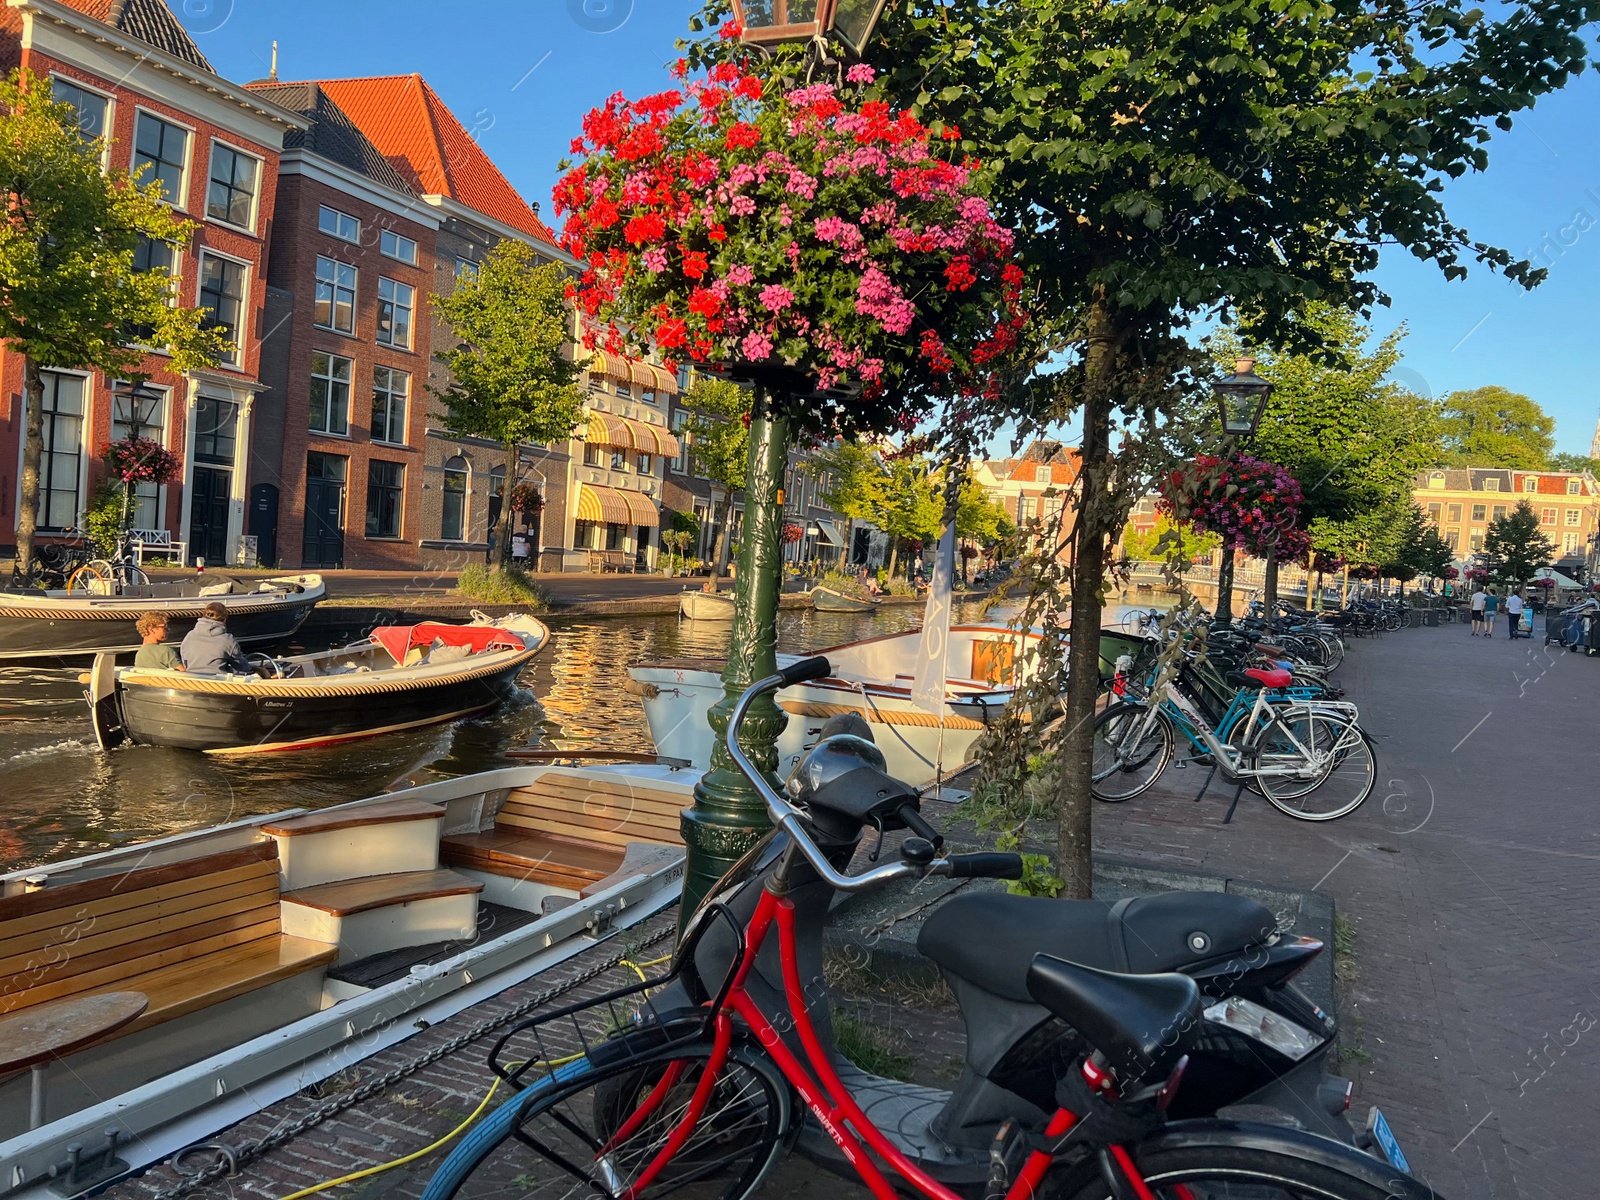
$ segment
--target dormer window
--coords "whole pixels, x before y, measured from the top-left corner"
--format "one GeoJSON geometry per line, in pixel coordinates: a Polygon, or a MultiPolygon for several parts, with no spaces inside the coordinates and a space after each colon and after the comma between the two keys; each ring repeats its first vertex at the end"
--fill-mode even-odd
{"type": "Polygon", "coordinates": [[[1446,486],[1446,477],[1444,472],[1440,471],[1435,471],[1430,474],[1428,482],[1429,488],[1442,489],[1446,486]]]}
{"type": "Polygon", "coordinates": [[[1497,477],[1493,477],[1484,479],[1483,484],[1484,490],[1498,492],[1500,489],[1500,484],[1501,480],[1497,477]]]}
{"type": "Polygon", "coordinates": [[[1531,476],[1524,477],[1524,492],[1535,493],[1538,489],[1538,482],[1537,477],[1531,476]]]}

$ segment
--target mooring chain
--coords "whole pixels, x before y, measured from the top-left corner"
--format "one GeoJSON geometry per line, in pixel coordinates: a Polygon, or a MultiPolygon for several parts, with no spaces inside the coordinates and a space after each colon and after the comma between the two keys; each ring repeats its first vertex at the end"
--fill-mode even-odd
{"type": "MultiPolygon", "coordinates": [[[[634,951],[625,951],[531,997],[497,1017],[487,1019],[437,1047],[346,1093],[322,1104],[258,1140],[245,1143],[236,1150],[221,1142],[198,1143],[177,1152],[168,1163],[186,1177],[173,1187],[155,1194],[152,1200],[177,1200],[209,1182],[238,1173],[238,1168],[287,1143],[331,1117],[357,1105],[422,1069],[502,1026],[619,966],[634,951]],[[188,1175],[180,1166],[181,1160],[194,1151],[209,1150],[219,1155],[216,1162],[188,1175]]],[[[641,948],[653,945],[676,933],[671,925],[639,944],[641,948]]]]}

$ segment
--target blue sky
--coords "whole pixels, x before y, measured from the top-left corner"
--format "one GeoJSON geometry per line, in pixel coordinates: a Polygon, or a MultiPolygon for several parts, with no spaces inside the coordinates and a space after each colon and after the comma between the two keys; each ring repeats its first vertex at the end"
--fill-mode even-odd
{"type": "MultiPolygon", "coordinates": [[[[531,0],[530,4],[461,0],[449,7],[420,0],[246,3],[242,0],[170,0],[221,74],[240,82],[266,75],[274,38],[280,43],[279,75],[286,80],[421,72],[519,189],[550,216],[549,190],[582,114],[618,89],[634,95],[658,87],[697,0],[531,0]]],[[[1453,182],[1446,193],[1452,216],[1479,238],[1523,256],[1538,256],[1552,268],[1549,281],[1529,294],[1478,268],[1464,282],[1446,283],[1436,269],[1397,252],[1385,257],[1378,279],[1395,301],[1373,321],[1378,333],[1405,322],[1410,330],[1401,379],[1436,397],[1455,389],[1495,383],[1529,394],[1557,419],[1558,450],[1587,453],[1600,413],[1600,120],[1600,73],[1590,72],[1525,116],[1511,133],[1496,134],[1487,173],[1453,182]]]]}

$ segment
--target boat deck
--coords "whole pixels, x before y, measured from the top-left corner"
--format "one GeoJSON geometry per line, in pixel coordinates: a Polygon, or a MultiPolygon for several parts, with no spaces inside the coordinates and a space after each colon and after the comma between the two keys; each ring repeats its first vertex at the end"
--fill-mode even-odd
{"type": "MultiPolygon", "coordinates": [[[[244,1196],[275,1200],[292,1192],[410,1154],[448,1133],[475,1109],[495,1079],[485,1062],[494,1038],[506,1026],[538,1009],[557,1007],[635,982],[638,977],[617,960],[647,961],[670,953],[677,915],[676,905],[505,991],[477,1003],[321,1082],[274,1104],[206,1140],[208,1146],[226,1145],[234,1151],[239,1170],[230,1176],[216,1149],[196,1149],[175,1170],[170,1160],[101,1194],[114,1200],[176,1200],[183,1195],[208,1200],[236,1200],[244,1196]],[[292,1136],[288,1130],[304,1122],[310,1126],[292,1136]]],[[[357,1184],[365,1196],[419,1197],[433,1171],[451,1146],[357,1184]]],[[[574,1052],[578,1045],[562,1046],[554,1028],[547,1043],[552,1051],[574,1052]]]]}

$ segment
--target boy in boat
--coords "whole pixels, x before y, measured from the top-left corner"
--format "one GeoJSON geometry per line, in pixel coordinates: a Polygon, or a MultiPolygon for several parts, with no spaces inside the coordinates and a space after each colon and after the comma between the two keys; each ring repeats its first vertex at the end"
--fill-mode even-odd
{"type": "Polygon", "coordinates": [[[193,629],[184,637],[181,647],[184,668],[189,672],[217,674],[228,672],[236,674],[250,674],[254,673],[239,643],[226,629],[227,610],[220,603],[213,601],[205,606],[193,629]]]}
{"type": "Polygon", "coordinates": [[[155,611],[147,611],[141,615],[136,623],[136,630],[141,636],[142,644],[136,655],[134,665],[141,668],[162,669],[181,671],[185,669],[177,651],[165,642],[168,625],[168,620],[165,614],[155,611]]]}

